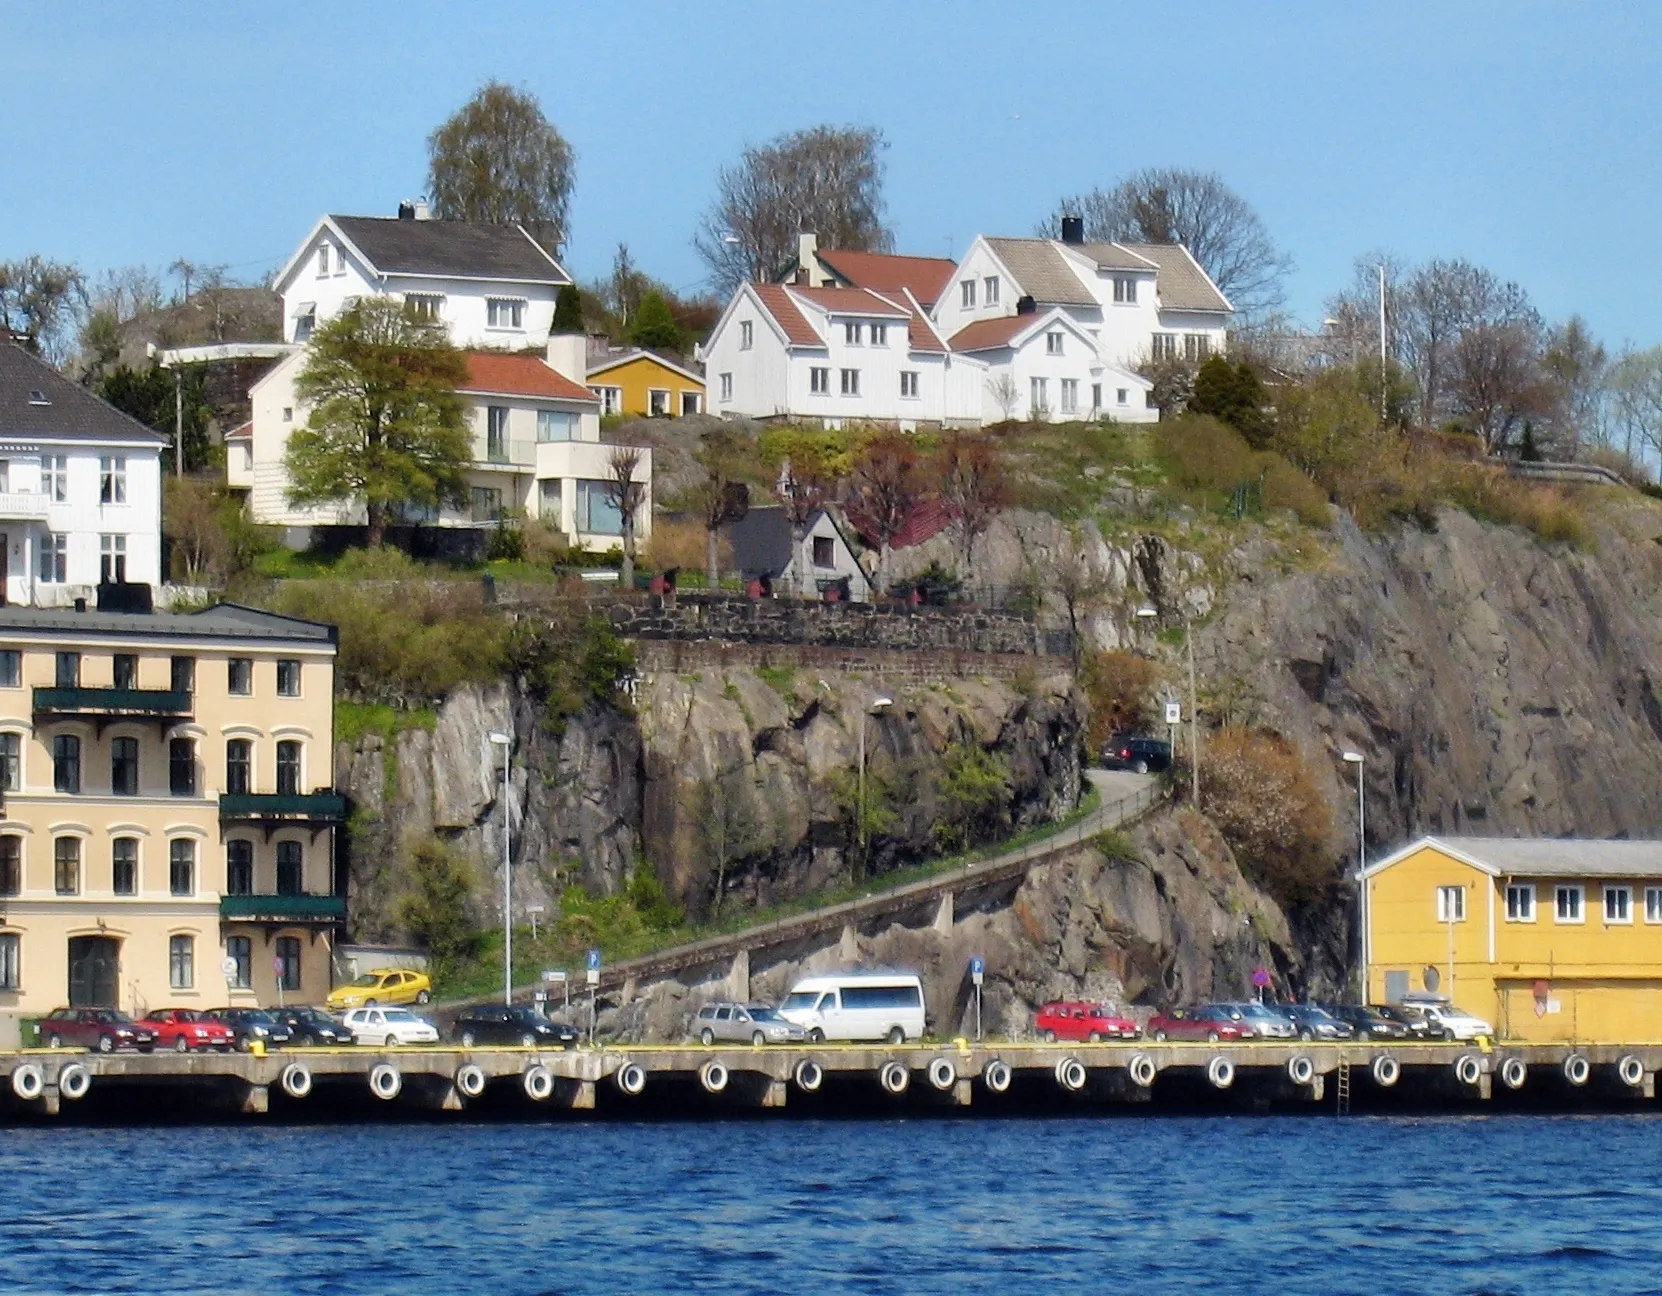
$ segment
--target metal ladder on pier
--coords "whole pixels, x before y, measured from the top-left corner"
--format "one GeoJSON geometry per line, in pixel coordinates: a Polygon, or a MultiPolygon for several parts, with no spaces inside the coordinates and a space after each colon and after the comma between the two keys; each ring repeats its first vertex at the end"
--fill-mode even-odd
{"type": "Polygon", "coordinates": [[[1341,1051],[1335,1072],[1336,1114],[1341,1117],[1350,1114],[1351,1084],[1350,1063],[1347,1055],[1341,1051]]]}

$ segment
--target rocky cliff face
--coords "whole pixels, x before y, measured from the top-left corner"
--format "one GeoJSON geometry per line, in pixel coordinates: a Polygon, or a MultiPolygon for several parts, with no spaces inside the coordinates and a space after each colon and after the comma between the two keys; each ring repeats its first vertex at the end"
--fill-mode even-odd
{"type": "Polygon", "coordinates": [[[715,904],[717,872],[728,903],[766,904],[848,876],[857,861],[874,874],[936,850],[935,825],[952,816],[939,791],[940,776],[956,752],[973,749],[997,760],[1007,788],[980,813],[981,829],[998,835],[1064,814],[1079,798],[1082,705],[1065,676],[1018,687],[974,679],[879,688],[866,678],[729,670],[643,676],[631,713],[596,706],[574,718],[556,739],[542,726],[537,706],[509,683],[460,690],[445,702],[431,731],[418,728],[341,745],[337,782],[354,800],[352,909],[359,939],[396,938],[393,910],[401,845],[406,835],[444,837],[481,865],[471,903],[479,922],[501,921],[494,875],[502,851],[501,758],[487,736],[495,729],[516,735],[509,799],[518,904],[553,906],[560,891],[574,880],[605,894],[616,891],[638,859],[648,860],[674,897],[698,914],[715,904]],[[850,849],[864,715],[869,847],[862,861],[850,849]]]}

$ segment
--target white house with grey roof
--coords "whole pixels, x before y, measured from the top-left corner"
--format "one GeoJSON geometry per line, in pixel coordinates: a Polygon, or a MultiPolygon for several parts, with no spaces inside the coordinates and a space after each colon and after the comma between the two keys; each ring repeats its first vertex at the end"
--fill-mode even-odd
{"type": "Polygon", "coordinates": [[[95,599],[100,582],[161,584],[161,436],[97,397],[17,345],[0,340],[0,590],[7,605],[71,606],[77,598],[95,599]]]}

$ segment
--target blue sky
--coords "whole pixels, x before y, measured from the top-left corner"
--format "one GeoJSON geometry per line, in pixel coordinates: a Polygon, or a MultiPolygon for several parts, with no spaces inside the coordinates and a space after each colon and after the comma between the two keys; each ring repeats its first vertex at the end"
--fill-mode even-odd
{"type": "Polygon", "coordinates": [[[530,88],[580,155],[569,260],[580,277],[603,273],[619,240],[644,268],[678,288],[697,288],[703,273],[689,242],[718,168],[748,143],[819,122],[875,124],[888,136],[888,212],[902,252],[961,252],[975,232],[1027,234],[1060,197],[1156,163],[1214,169],[1251,201],[1295,263],[1289,306],[1312,323],[1358,253],[1384,247],[1410,258],[1463,255],[1523,284],[1552,319],[1579,310],[1610,343],[1661,341],[1662,266],[1654,252],[1662,101],[1654,92],[1662,7],[1467,3],[1143,4],[843,3],[492,3],[74,4],[0,8],[0,81],[7,89],[0,146],[0,259],[35,251],[96,269],[186,257],[255,276],[284,258],[321,212],[387,213],[423,187],[426,134],[491,76],[530,88]]]}

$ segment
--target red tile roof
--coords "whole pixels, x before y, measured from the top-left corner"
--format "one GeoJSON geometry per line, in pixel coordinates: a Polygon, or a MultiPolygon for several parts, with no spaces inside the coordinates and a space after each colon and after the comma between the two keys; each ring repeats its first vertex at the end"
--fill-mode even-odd
{"type": "Polygon", "coordinates": [[[949,348],[929,319],[924,308],[915,295],[907,291],[904,297],[912,311],[908,326],[908,340],[911,351],[945,353],[949,348]]]}
{"type": "Polygon", "coordinates": [[[253,425],[252,421],[247,421],[226,433],[224,438],[226,441],[252,439],[253,425]]]}
{"type": "Polygon", "coordinates": [[[764,307],[784,331],[789,345],[816,346],[824,347],[825,341],[809,324],[783,286],[753,282],[750,286],[764,307]]]}
{"type": "Polygon", "coordinates": [[[952,336],[948,343],[953,351],[971,351],[1008,346],[1016,335],[1037,323],[1039,317],[1033,314],[1018,314],[973,322],[952,336]]]}
{"type": "Polygon", "coordinates": [[[818,252],[819,258],[839,276],[854,286],[896,295],[909,290],[926,309],[931,308],[949,282],[956,263],[946,259],[836,250],[818,252]]]}
{"type": "Polygon", "coordinates": [[[468,378],[462,389],[470,392],[564,399],[595,403],[599,400],[586,388],[561,375],[536,354],[493,351],[468,351],[466,355],[468,378]]]}
{"type": "Polygon", "coordinates": [[[811,287],[791,285],[788,291],[801,299],[832,313],[901,317],[908,315],[907,308],[886,297],[862,288],[811,287]]]}

